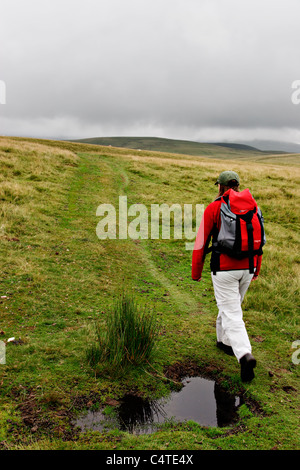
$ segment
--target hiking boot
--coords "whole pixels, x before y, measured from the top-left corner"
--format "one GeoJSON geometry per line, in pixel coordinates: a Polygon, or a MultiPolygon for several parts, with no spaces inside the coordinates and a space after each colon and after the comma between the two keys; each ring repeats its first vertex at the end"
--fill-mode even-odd
{"type": "Polygon", "coordinates": [[[248,353],[247,353],[240,359],[241,371],[241,380],[244,382],[249,382],[255,377],[254,373],[253,369],[254,369],[256,365],[256,361],[252,354],[248,353]]]}
{"type": "Polygon", "coordinates": [[[235,355],[234,354],[232,347],[228,345],[223,344],[225,343],[219,342],[217,340],[217,347],[222,350],[227,354],[231,356],[235,355]]]}

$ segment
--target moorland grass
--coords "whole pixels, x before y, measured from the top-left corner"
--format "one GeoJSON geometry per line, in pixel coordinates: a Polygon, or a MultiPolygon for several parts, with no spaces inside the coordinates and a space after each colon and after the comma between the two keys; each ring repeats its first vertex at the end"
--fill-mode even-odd
{"type": "Polygon", "coordinates": [[[294,449],[299,448],[298,415],[299,365],[292,360],[295,342],[299,339],[299,166],[295,155],[290,166],[282,156],[261,159],[249,153],[248,158],[227,160],[228,154],[219,159],[137,151],[63,142],[15,138],[0,138],[0,241],[1,296],[0,303],[0,339],[4,341],[13,336],[18,341],[6,343],[6,365],[0,364],[1,404],[0,412],[1,446],[6,449],[294,449]],[[215,177],[228,166],[240,174],[242,188],[249,187],[263,212],[267,239],[260,278],[251,285],[243,305],[244,317],[257,362],[256,377],[245,390],[241,384],[238,363],[215,348],[215,320],[217,315],[207,258],[201,284],[191,281],[191,252],[185,249],[185,239],[155,240],[98,240],[96,233],[98,205],[106,201],[117,206],[119,194],[127,194],[128,205],[140,202],[150,208],[152,203],[200,203],[206,205],[215,198],[215,177]],[[241,390],[259,405],[260,413],[242,411],[238,429],[206,429],[192,422],[160,430],[152,435],[134,436],[121,432],[75,435],[70,427],[69,416],[84,407],[98,407],[112,398],[116,400],[129,390],[151,398],[167,393],[171,385],[163,378],[166,366],[187,360],[195,362],[231,388],[241,390]],[[101,375],[86,362],[86,352],[94,337],[93,324],[97,323],[106,331],[106,320],[122,290],[134,296],[139,304],[146,304],[162,325],[150,368],[133,366],[120,378],[114,373],[101,375]]]}

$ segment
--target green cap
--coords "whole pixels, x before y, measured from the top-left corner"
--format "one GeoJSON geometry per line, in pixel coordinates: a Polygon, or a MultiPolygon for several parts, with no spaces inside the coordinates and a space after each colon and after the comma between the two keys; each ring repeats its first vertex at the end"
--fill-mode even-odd
{"type": "Polygon", "coordinates": [[[236,180],[239,185],[240,179],[239,181],[239,176],[236,172],[232,171],[223,171],[219,176],[215,184],[221,184],[227,186],[230,180],[236,180]]]}

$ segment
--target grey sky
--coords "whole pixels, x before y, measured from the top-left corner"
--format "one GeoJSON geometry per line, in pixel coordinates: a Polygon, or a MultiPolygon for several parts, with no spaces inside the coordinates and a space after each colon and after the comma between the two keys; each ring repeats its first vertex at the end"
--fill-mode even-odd
{"type": "Polygon", "coordinates": [[[6,105],[0,105],[0,134],[57,138],[73,138],[118,135],[146,135],[205,141],[267,139],[274,139],[300,142],[300,107],[291,102],[292,82],[300,78],[299,46],[300,42],[300,0],[0,0],[0,79],[6,83],[6,105]]]}

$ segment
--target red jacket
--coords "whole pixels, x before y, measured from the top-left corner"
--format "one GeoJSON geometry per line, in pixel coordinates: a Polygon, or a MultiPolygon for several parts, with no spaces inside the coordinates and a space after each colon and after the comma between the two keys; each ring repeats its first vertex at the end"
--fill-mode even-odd
{"type": "MultiPolygon", "coordinates": [[[[208,205],[204,212],[197,235],[192,256],[192,280],[199,280],[201,277],[204,264],[206,251],[211,239],[213,229],[216,228],[219,232],[220,226],[220,215],[221,199],[218,199],[208,205]]],[[[220,254],[220,265],[218,270],[223,271],[245,269],[249,269],[249,258],[239,259],[232,258],[225,254],[220,254]]],[[[261,267],[262,255],[254,255],[254,267],[256,267],[255,275],[258,276],[261,267]]],[[[225,196],[230,190],[224,194],[225,196]]]]}

